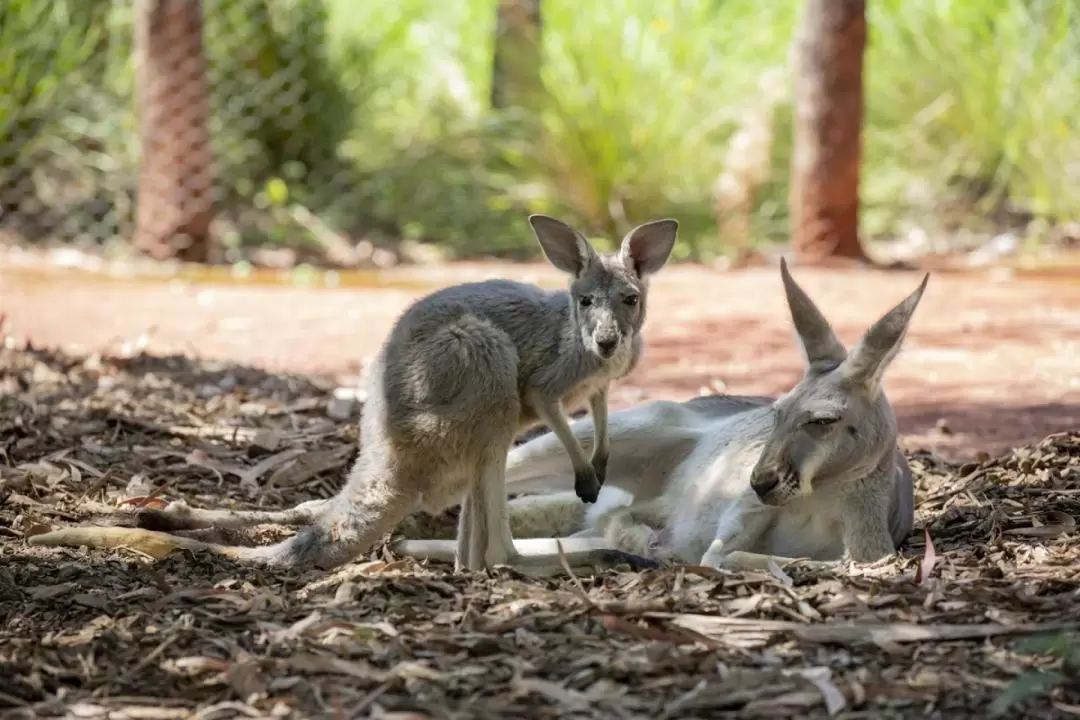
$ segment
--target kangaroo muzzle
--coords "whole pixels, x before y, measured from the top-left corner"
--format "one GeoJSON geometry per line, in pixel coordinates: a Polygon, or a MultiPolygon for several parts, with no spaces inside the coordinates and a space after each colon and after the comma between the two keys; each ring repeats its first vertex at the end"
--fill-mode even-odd
{"type": "Polygon", "coordinates": [[[592,337],[597,353],[602,357],[607,358],[613,355],[619,346],[621,339],[621,334],[615,326],[610,327],[600,327],[595,330],[592,337]]]}
{"type": "Polygon", "coordinates": [[[765,505],[781,505],[791,494],[791,490],[797,486],[797,479],[793,470],[787,466],[764,468],[759,465],[751,474],[750,483],[751,487],[765,505]]]}

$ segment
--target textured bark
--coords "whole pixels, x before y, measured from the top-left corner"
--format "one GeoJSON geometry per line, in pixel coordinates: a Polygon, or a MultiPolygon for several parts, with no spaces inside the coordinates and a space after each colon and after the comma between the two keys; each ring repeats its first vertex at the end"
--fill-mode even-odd
{"type": "Polygon", "coordinates": [[[541,0],[498,0],[491,89],[491,104],[494,109],[514,106],[531,107],[542,88],[540,77],[541,59],[541,0]]]}
{"type": "Polygon", "coordinates": [[[861,133],[863,114],[863,59],[866,40],[865,0],[806,0],[805,14],[796,41],[796,63],[794,137],[791,172],[790,198],[792,245],[799,262],[806,264],[822,263],[834,258],[861,260],[867,259],[858,236],[861,133]]]}
{"type": "Polygon", "coordinates": [[[214,215],[213,190],[214,177],[210,138],[210,102],[203,39],[201,0],[139,0],[135,32],[142,157],[139,178],[135,245],[158,260],[170,257],[197,262],[207,262],[210,252],[210,228],[214,215]]]}

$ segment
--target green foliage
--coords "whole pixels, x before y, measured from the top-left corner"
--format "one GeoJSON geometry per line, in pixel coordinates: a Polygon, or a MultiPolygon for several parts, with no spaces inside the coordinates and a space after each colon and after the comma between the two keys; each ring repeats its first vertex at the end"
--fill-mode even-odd
{"type": "MultiPolygon", "coordinates": [[[[539,211],[562,214],[594,235],[616,236],[647,218],[674,216],[681,221],[679,256],[719,253],[711,188],[724,168],[732,135],[761,103],[763,77],[786,66],[801,4],[721,0],[621,0],[585,5],[564,0],[542,0],[544,98],[531,112],[491,111],[488,105],[496,0],[404,0],[392,4],[331,0],[202,0],[212,90],[214,151],[227,213],[245,237],[303,243],[307,232],[290,220],[295,203],[309,209],[326,226],[358,238],[369,233],[433,242],[459,255],[536,255],[524,214],[539,211]]],[[[1074,221],[1080,206],[1078,119],[1080,115],[1080,12],[1067,0],[881,0],[868,4],[867,105],[863,178],[864,229],[874,234],[894,232],[906,225],[999,223],[1020,216],[1074,221]]],[[[9,0],[0,11],[0,167],[5,187],[57,166],[112,204],[132,192],[138,156],[130,2],[9,0]]],[[[752,226],[759,241],[785,239],[791,127],[790,87],[780,87],[780,105],[772,117],[771,174],[756,196],[752,226]]]]}
{"type": "Polygon", "coordinates": [[[49,2],[38,0],[7,0],[0,9],[0,140],[0,161],[5,187],[26,179],[43,149],[57,150],[56,140],[85,134],[92,117],[82,106],[93,108],[92,96],[102,89],[101,79],[106,69],[110,9],[107,4],[60,0],[49,2]],[[81,110],[83,115],[82,132],[70,124],[73,115],[81,110]]]}
{"type": "MultiPolygon", "coordinates": [[[[206,53],[209,61],[215,113],[215,157],[233,183],[260,185],[268,176],[287,174],[302,185],[310,173],[318,173],[333,165],[340,145],[350,133],[356,102],[351,92],[368,90],[362,86],[346,89],[343,76],[331,62],[326,49],[329,18],[323,0],[243,0],[216,0],[204,3],[206,53]]],[[[357,45],[349,61],[361,71],[370,63],[371,49],[357,45]]]]}
{"type": "Polygon", "coordinates": [[[99,58],[106,39],[105,17],[109,6],[90,3],[64,2],[45,4],[31,0],[11,0],[0,7],[0,84],[4,89],[3,102],[0,106],[0,136],[10,141],[18,137],[24,140],[45,129],[58,114],[57,109],[71,99],[65,92],[73,84],[72,80],[79,76],[99,58]]]}
{"type": "Polygon", "coordinates": [[[926,203],[938,210],[960,209],[985,218],[1008,202],[1012,209],[1040,215],[1074,217],[1079,207],[1076,159],[1080,153],[1077,137],[1080,88],[1075,81],[1080,65],[1080,7],[1067,0],[1008,0],[985,4],[972,0],[883,0],[868,5],[872,36],[868,54],[867,199],[872,204],[896,200],[898,211],[910,213],[926,203]]]}
{"type": "Polygon", "coordinates": [[[579,219],[588,229],[614,235],[648,218],[673,214],[681,220],[681,238],[696,245],[702,236],[715,236],[711,188],[723,166],[728,138],[748,106],[756,102],[758,80],[764,72],[785,62],[786,40],[794,27],[797,5],[788,3],[768,7],[745,0],[688,0],[660,3],[649,0],[616,0],[592,6],[587,13],[571,0],[544,0],[546,66],[542,75],[551,101],[544,115],[546,133],[544,150],[531,157],[552,190],[552,204],[579,219]]]}

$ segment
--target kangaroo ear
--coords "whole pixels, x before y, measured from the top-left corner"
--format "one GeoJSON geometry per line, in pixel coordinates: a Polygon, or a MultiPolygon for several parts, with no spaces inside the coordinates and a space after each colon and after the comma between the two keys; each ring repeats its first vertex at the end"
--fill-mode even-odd
{"type": "Polygon", "coordinates": [[[639,225],[624,236],[619,254],[624,263],[642,278],[660,270],[667,263],[677,237],[678,223],[675,219],[662,219],[639,225]]]}
{"type": "Polygon", "coordinates": [[[871,394],[875,394],[879,391],[882,378],[886,370],[900,350],[914,312],[920,301],[928,282],[928,272],[916,290],[904,300],[889,311],[870,327],[853,349],[840,370],[850,379],[863,387],[871,394]]]}
{"type": "Polygon", "coordinates": [[[547,259],[555,267],[578,278],[592,262],[598,260],[597,254],[585,237],[565,223],[547,215],[535,214],[529,216],[529,222],[547,259]]]}
{"type": "Polygon", "coordinates": [[[834,368],[846,359],[847,351],[836,336],[830,324],[810,298],[791,276],[786,261],[781,257],[780,269],[787,300],[795,331],[801,346],[808,371],[820,368],[834,368]]]}

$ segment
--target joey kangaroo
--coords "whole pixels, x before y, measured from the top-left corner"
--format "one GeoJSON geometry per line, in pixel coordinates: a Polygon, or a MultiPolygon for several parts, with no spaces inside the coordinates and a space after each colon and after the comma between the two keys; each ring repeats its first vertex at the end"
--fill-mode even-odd
{"type": "MultiPolygon", "coordinates": [[[[82,544],[100,547],[146,542],[157,550],[185,546],[271,567],[337,566],[364,552],[417,508],[433,514],[462,501],[455,550],[457,567],[480,569],[504,563],[543,573],[560,570],[554,543],[515,545],[508,522],[505,476],[508,450],[518,432],[542,422],[554,430],[573,466],[576,497],[593,504],[604,482],[608,460],[607,397],[609,384],[633,370],[641,354],[649,277],[665,266],[676,239],[678,223],[670,218],[640,225],[625,235],[618,252],[599,254],[581,233],[550,216],[532,215],[528,220],[549,262],[572,277],[567,290],[549,291],[527,284],[497,279],[442,288],[414,303],[398,320],[375,359],[361,420],[361,449],[342,490],[332,499],[312,501],[281,512],[202,510],[174,502],[162,510],[144,510],[137,516],[141,530],[119,532],[118,528],[74,528],[32,537],[29,542],[41,545],[82,544]],[[308,525],[295,536],[274,546],[250,547],[206,543],[157,531],[249,526],[265,522],[308,525]],[[588,458],[570,430],[563,405],[576,406],[588,401],[593,423],[592,454],[588,458]]],[[[642,560],[590,545],[577,552],[569,541],[568,562],[583,565],[642,560]]]]}
{"type": "MultiPolygon", "coordinates": [[[[519,536],[565,534],[654,559],[679,561],[730,569],[768,568],[770,558],[782,564],[805,559],[811,567],[843,560],[870,563],[894,553],[912,529],[914,518],[913,485],[910,467],[898,448],[895,415],[881,387],[883,374],[897,355],[930,276],[925,276],[916,290],[871,326],[849,354],[823,315],[792,277],[782,261],[781,276],[795,330],[805,357],[805,372],[799,383],[777,399],[759,396],[703,396],[683,402],[656,401],[611,414],[609,430],[612,459],[598,503],[587,507],[565,490],[573,473],[566,454],[548,433],[512,449],[508,459],[507,490],[512,493],[549,492],[515,498],[510,504],[510,525],[519,536]]],[[[396,549],[411,555],[436,558],[447,556],[446,541],[406,538],[396,549]]],[[[587,445],[593,421],[581,418],[571,425],[572,435],[587,445]]]]}

